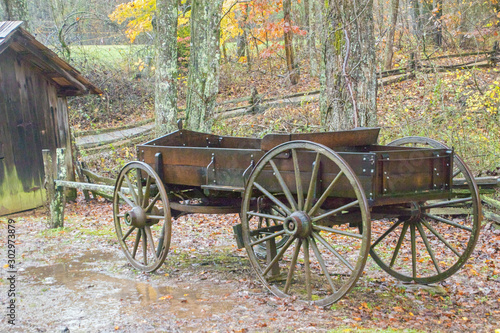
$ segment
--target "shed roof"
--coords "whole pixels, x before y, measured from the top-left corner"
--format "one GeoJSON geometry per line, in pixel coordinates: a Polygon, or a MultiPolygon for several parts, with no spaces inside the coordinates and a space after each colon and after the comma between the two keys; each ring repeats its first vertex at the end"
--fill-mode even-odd
{"type": "Polygon", "coordinates": [[[59,94],[65,96],[71,96],[87,94],[99,94],[103,92],[80,74],[81,73],[55,54],[55,53],[41,43],[36,40],[34,36],[29,33],[21,27],[22,21],[6,21],[0,23],[0,57],[3,52],[9,48],[16,52],[26,61],[40,70],[48,78],[54,82],[59,88],[59,94]]]}

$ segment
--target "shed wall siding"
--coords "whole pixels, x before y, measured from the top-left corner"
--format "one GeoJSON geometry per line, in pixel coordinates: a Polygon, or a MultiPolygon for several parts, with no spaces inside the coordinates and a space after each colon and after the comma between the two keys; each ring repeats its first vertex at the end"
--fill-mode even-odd
{"type": "Polygon", "coordinates": [[[0,215],[34,208],[42,205],[44,201],[42,149],[51,149],[55,154],[55,147],[65,147],[71,152],[69,134],[67,110],[65,98],[58,97],[56,88],[44,76],[40,71],[32,67],[11,50],[6,50],[0,56],[0,126],[0,140],[3,144],[5,157],[0,160],[0,215]]]}

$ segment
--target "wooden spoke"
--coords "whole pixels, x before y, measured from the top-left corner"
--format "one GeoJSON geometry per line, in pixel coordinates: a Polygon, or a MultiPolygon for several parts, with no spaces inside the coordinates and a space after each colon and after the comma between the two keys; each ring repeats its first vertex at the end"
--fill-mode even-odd
{"type": "Polygon", "coordinates": [[[337,251],[320,235],[317,233],[313,232],[312,234],[314,238],[318,240],[321,243],[331,252],[345,265],[350,269],[348,270],[354,271],[354,267],[337,251]]]}
{"type": "Polygon", "coordinates": [[[132,201],[131,201],[120,191],[117,192],[117,193],[120,198],[126,202],[129,206],[133,208],[134,206],[135,208],[135,206],[132,201]]]}
{"type": "Polygon", "coordinates": [[[303,190],[300,171],[298,159],[296,150],[292,148],[292,156],[294,167],[294,172],[297,192],[298,210],[302,210],[304,201],[303,194],[303,190]]]}
{"type": "Polygon", "coordinates": [[[416,244],[415,227],[412,223],[410,226],[411,244],[412,264],[412,275],[414,280],[417,276],[416,269],[417,260],[416,262],[416,244]]]}
{"type": "Polygon", "coordinates": [[[151,230],[149,226],[145,226],[145,228],[144,229],[148,240],[150,244],[150,246],[149,244],[152,253],[155,259],[159,259],[158,258],[156,251],[155,246],[153,239],[151,230]]]}
{"type": "Polygon", "coordinates": [[[150,192],[151,182],[152,178],[148,175],[147,174],[146,186],[143,200],[142,207],[146,207],[147,203],[148,204],[150,196],[150,192]]]}
{"type": "Polygon", "coordinates": [[[429,254],[438,274],[442,273],[441,272],[441,270],[435,257],[434,252],[431,247],[429,243],[426,235],[420,223],[417,223],[417,228],[423,240],[426,247],[427,251],[429,254]]]}
{"type": "Polygon", "coordinates": [[[372,247],[374,247],[383,239],[390,233],[398,226],[403,222],[401,221],[399,221],[395,223],[381,236],[372,244],[372,247]]]}
{"type": "Polygon", "coordinates": [[[425,209],[425,210],[433,208],[447,207],[448,206],[460,203],[463,203],[472,201],[472,197],[466,197],[468,198],[464,198],[458,199],[445,201],[421,206],[421,209],[425,209]]]}
{"type": "Polygon", "coordinates": [[[343,174],[343,171],[340,171],[335,178],[321,196],[313,207],[309,212],[308,214],[309,216],[313,216],[330,194],[334,187],[336,183],[340,178],[343,174]]]}
{"type": "Polygon", "coordinates": [[[149,212],[153,207],[158,200],[160,199],[161,195],[161,193],[158,193],[149,204],[145,209],[145,212],[149,212]]]}
{"type": "Polygon", "coordinates": [[[325,263],[322,257],[315,241],[314,238],[309,238],[311,241],[311,245],[314,253],[326,278],[331,288],[333,293],[337,290],[336,289],[334,285],[325,263]]]}
{"type": "Polygon", "coordinates": [[[281,231],[274,233],[273,234],[259,239],[255,241],[250,243],[250,246],[253,246],[259,244],[268,240],[282,235],[285,234],[285,230],[281,230],[281,231]]]}
{"type": "Polygon", "coordinates": [[[276,177],[289,203],[295,212],[298,208],[297,204],[293,196],[281,175],[281,174],[273,160],[269,161],[273,169],[275,177],[276,177]]]}
{"type": "Polygon", "coordinates": [[[409,225],[409,223],[404,223],[399,239],[393,254],[392,259],[391,257],[390,267],[393,267],[394,264],[398,255],[400,249],[405,236],[409,225]]]}
{"type": "Polygon", "coordinates": [[[306,285],[307,294],[307,298],[308,300],[312,300],[312,296],[311,273],[310,265],[309,250],[309,242],[307,238],[305,238],[303,242],[304,262],[306,285]]]}
{"type": "Polygon", "coordinates": [[[287,217],[288,215],[278,207],[274,206],[272,209],[274,210],[283,217],[287,217]]]}
{"type": "Polygon", "coordinates": [[[434,220],[439,221],[444,223],[455,227],[458,228],[472,232],[472,229],[466,226],[464,226],[450,220],[437,216],[427,213],[423,213],[423,215],[428,217],[434,220]]]}
{"type": "Polygon", "coordinates": [[[129,188],[129,190],[132,194],[134,202],[136,205],[136,206],[140,205],[140,200],[139,202],[137,194],[135,191],[131,181],[127,174],[124,174],[124,178],[125,178],[129,188]]]}
{"type": "Polygon", "coordinates": [[[133,225],[128,231],[122,238],[123,241],[125,241],[128,236],[135,230],[135,228],[133,225]]]}
{"type": "Polygon", "coordinates": [[[360,201],[356,200],[352,202],[348,204],[347,204],[328,212],[318,216],[312,218],[312,222],[315,223],[329,216],[334,215],[347,209],[355,206],[359,204],[359,202],[360,201]]]}
{"type": "Polygon", "coordinates": [[[293,237],[290,237],[278,253],[272,260],[268,265],[264,271],[263,273],[264,277],[270,270],[278,261],[283,255],[284,253],[292,243],[294,239],[293,237]]]}
{"type": "Polygon", "coordinates": [[[269,219],[268,218],[264,218],[260,217],[259,216],[258,229],[260,229],[264,227],[270,227],[269,219]],[[263,226],[263,222],[265,222],[265,226],[263,226]]]}
{"type": "Polygon", "coordinates": [[[313,168],[310,181],[308,190],[305,204],[304,205],[304,211],[308,211],[311,207],[315,192],[316,178],[317,180],[320,164],[320,157],[321,157],[320,153],[317,153],[316,156],[315,161],[313,164],[313,168]]]}
{"type": "Polygon", "coordinates": [[[284,217],[267,214],[255,212],[251,211],[252,212],[247,212],[248,215],[259,217],[263,218],[268,219],[276,220],[284,222],[285,220],[285,218],[284,217]]]}
{"type": "Polygon", "coordinates": [[[337,230],[332,228],[318,225],[313,225],[313,230],[318,231],[322,230],[327,232],[334,233],[350,237],[353,237],[359,239],[363,239],[363,235],[353,233],[341,230],[337,230]]]}
{"type": "Polygon", "coordinates": [[[429,230],[443,243],[453,252],[459,257],[461,256],[461,253],[460,253],[447,242],[441,234],[437,231],[426,221],[422,219],[421,221],[424,226],[429,230]]]}
{"type": "Polygon", "coordinates": [[[459,169],[453,173],[452,178],[453,179],[454,178],[461,173],[462,173],[462,170],[459,169]]]}
{"type": "Polygon", "coordinates": [[[142,241],[143,257],[144,265],[146,265],[148,264],[147,255],[147,235],[145,233],[144,229],[141,229],[141,230],[143,234],[142,241]]]}
{"type": "Polygon", "coordinates": [[[137,187],[138,195],[138,199],[137,204],[142,207],[143,207],[143,196],[144,198],[143,191],[142,180],[141,169],[136,169],[137,187]]]}
{"type": "Polygon", "coordinates": [[[138,247],[141,237],[142,234],[141,229],[138,229],[138,232],[136,237],[132,254],[132,258],[135,258],[137,251],[138,247]]]}
{"type": "Polygon", "coordinates": [[[265,189],[259,184],[256,182],[255,181],[253,185],[258,189],[266,196],[270,199],[284,211],[285,211],[287,215],[291,215],[292,213],[288,207],[287,207],[279,200],[272,194],[265,189]]]}
{"type": "Polygon", "coordinates": [[[284,288],[284,293],[288,293],[292,280],[296,264],[302,243],[302,240],[298,238],[296,244],[292,258],[292,259],[288,273],[287,278],[286,284],[284,288]]]}

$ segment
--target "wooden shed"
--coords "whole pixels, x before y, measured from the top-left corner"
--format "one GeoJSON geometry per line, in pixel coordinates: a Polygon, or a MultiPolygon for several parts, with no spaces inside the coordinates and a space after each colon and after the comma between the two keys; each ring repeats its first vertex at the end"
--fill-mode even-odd
{"type": "Polygon", "coordinates": [[[41,206],[45,198],[45,191],[43,187],[44,174],[43,170],[42,149],[51,149],[54,153],[56,148],[67,148],[67,163],[69,170],[73,170],[71,148],[70,129],[68,119],[67,97],[92,93],[97,94],[102,92],[87,80],[75,69],[38,41],[34,37],[21,27],[22,22],[18,21],[0,22],[0,216],[30,209],[41,206]]]}

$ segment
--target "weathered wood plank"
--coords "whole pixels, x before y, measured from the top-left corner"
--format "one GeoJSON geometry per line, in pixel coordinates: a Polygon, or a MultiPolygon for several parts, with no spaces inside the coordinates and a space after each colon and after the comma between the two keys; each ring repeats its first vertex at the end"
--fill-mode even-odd
{"type": "Polygon", "coordinates": [[[83,183],[71,181],[59,180],[55,180],[55,184],[58,186],[72,188],[76,188],[80,190],[99,191],[101,191],[105,193],[113,193],[114,191],[114,186],[97,184],[89,183],[83,183]]]}
{"type": "Polygon", "coordinates": [[[494,199],[484,196],[480,198],[484,201],[484,202],[492,207],[500,210],[500,201],[498,201],[494,199]]]}
{"type": "Polygon", "coordinates": [[[487,211],[483,211],[483,214],[485,218],[498,224],[500,224],[500,215],[487,211]]]}
{"type": "Polygon", "coordinates": [[[99,175],[87,169],[82,168],[81,171],[83,174],[84,175],[88,177],[94,182],[101,183],[105,183],[103,184],[114,186],[115,182],[116,182],[115,179],[110,178],[99,175]]]}

